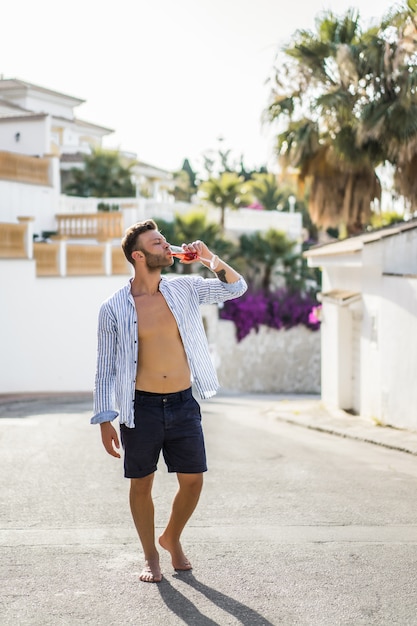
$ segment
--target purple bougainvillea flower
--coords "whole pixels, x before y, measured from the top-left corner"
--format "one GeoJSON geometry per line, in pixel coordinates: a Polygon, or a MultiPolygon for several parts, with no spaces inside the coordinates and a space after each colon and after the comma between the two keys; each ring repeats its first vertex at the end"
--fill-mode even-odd
{"type": "Polygon", "coordinates": [[[313,307],[309,315],[309,323],[312,324],[320,323],[321,305],[320,305],[313,307]]]}
{"type": "Polygon", "coordinates": [[[285,289],[282,289],[273,293],[255,292],[248,291],[245,295],[238,299],[227,301],[220,310],[220,318],[233,321],[235,325],[237,338],[239,342],[250,333],[253,328],[257,333],[261,324],[277,329],[288,329],[301,324],[313,331],[320,329],[320,320],[317,314],[321,307],[314,297],[285,289]]]}

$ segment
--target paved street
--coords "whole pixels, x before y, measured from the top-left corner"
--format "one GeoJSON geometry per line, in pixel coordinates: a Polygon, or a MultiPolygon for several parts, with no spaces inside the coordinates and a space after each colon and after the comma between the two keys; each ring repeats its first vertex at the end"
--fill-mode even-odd
{"type": "MultiPolygon", "coordinates": [[[[202,404],[209,468],[201,501],[183,537],[184,549],[195,567],[192,572],[175,574],[166,553],[161,554],[164,578],[161,584],[145,584],[137,580],[143,559],[128,508],[128,481],[122,477],[122,462],[107,456],[101,445],[98,428],[89,425],[90,401],[87,397],[5,398],[0,403],[1,508],[0,513],[0,626],[117,625],[262,626],[417,625],[417,595],[416,588],[417,544],[416,494],[417,486],[417,434],[372,426],[359,418],[324,412],[317,398],[286,398],[282,396],[221,395],[202,404]]],[[[155,480],[156,524],[162,530],[176,486],[175,476],[168,475],[162,462],[155,480]]]]}

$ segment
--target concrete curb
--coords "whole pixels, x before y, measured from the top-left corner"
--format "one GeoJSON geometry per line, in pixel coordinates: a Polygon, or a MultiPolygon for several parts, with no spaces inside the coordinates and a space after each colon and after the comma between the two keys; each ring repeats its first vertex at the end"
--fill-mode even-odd
{"type": "Polygon", "coordinates": [[[355,416],[341,410],[333,410],[325,408],[319,399],[313,400],[299,400],[292,398],[282,403],[277,403],[269,410],[274,412],[275,420],[340,437],[360,441],[417,456],[417,432],[383,425],[378,425],[360,416],[355,416]]]}
{"type": "MultiPolygon", "coordinates": [[[[392,439],[391,442],[387,440],[385,441],[381,440],[378,436],[355,434],[334,428],[321,426],[309,423],[304,423],[301,421],[278,417],[277,420],[290,424],[340,437],[346,438],[384,447],[390,449],[399,451],[417,456],[417,449],[413,449],[410,447],[395,441],[395,435],[392,439]]],[[[391,430],[390,427],[383,427],[391,430]]],[[[387,437],[388,440],[391,437],[387,437]]]]}

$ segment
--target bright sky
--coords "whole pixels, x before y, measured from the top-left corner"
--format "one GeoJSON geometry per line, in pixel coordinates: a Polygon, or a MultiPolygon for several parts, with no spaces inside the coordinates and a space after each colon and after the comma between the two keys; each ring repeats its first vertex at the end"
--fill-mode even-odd
{"type": "Polygon", "coordinates": [[[6,78],[18,78],[83,99],[85,103],[76,109],[77,117],[116,130],[105,141],[106,146],[136,153],[140,160],[171,170],[180,168],[185,157],[189,158],[194,169],[201,169],[202,153],[219,148],[218,138],[223,137],[223,148],[230,148],[235,158],[242,154],[248,167],[271,163],[272,143],[260,120],[267,103],[269,90],[265,85],[278,47],[288,41],[297,28],[313,28],[315,16],[327,8],[341,15],[351,6],[358,8],[365,22],[382,16],[395,2],[388,0],[121,0],[109,3],[97,0],[74,0],[66,4],[50,0],[8,2],[4,10],[0,46],[0,72],[6,78]]]}

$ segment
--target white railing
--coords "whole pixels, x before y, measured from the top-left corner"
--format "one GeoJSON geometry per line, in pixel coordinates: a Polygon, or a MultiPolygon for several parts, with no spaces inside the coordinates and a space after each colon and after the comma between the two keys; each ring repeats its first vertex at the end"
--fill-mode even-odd
{"type": "MultiPolygon", "coordinates": [[[[59,213],[75,214],[92,213],[97,211],[97,205],[101,202],[118,205],[123,215],[124,229],[136,222],[151,218],[158,220],[172,221],[176,214],[185,215],[191,211],[204,210],[210,222],[220,223],[220,210],[208,205],[202,205],[197,203],[175,202],[161,202],[154,199],[136,198],[112,198],[108,199],[90,198],[82,198],[60,195],[59,213]]],[[[227,209],[225,215],[225,232],[235,237],[240,235],[258,231],[264,232],[271,228],[285,232],[289,238],[295,241],[300,241],[302,234],[302,215],[296,212],[292,213],[276,211],[260,211],[245,208],[237,210],[227,209]]]]}
{"type": "Polygon", "coordinates": [[[90,239],[99,241],[103,241],[113,239],[120,239],[123,235],[123,213],[119,211],[114,212],[104,212],[60,214],[56,214],[57,226],[57,233],[56,237],[62,238],[83,239],[90,239]]]}

